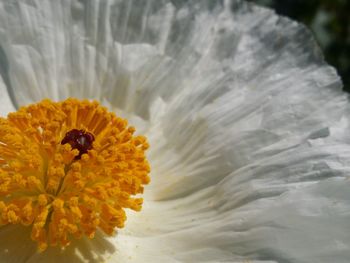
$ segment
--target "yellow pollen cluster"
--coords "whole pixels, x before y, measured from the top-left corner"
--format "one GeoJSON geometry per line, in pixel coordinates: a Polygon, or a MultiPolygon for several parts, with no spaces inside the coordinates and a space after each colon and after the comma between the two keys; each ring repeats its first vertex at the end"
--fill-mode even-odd
{"type": "Polygon", "coordinates": [[[79,238],[83,235],[93,238],[95,233],[98,228],[108,235],[114,234],[116,228],[122,228],[126,219],[125,208],[129,208],[139,212],[141,208],[143,199],[134,196],[143,192],[143,185],[148,184],[150,167],[145,157],[145,151],[149,146],[144,136],[134,136],[135,128],[127,126],[127,121],[116,116],[97,103],[84,100],[69,99],[58,103],[47,100],[21,108],[17,112],[9,114],[7,119],[0,117],[0,225],[19,224],[31,227],[31,239],[37,242],[39,250],[43,251],[49,246],[68,246],[72,237],[79,238]],[[78,159],[79,149],[73,149],[70,143],[60,144],[68,132],[75,129],[91,133],[95,137],[91,148],[78,159]]]}

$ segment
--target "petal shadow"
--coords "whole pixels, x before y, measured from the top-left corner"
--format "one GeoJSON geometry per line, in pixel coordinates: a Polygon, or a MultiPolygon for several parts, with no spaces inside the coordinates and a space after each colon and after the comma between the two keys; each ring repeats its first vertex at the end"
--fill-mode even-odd
{"type": "Polygon", "coordinates": [[[78,240],[72,240],[71,245],[64,249],[56,247],[51,247],[41,253],[37,252],[37,244],[30,239],[30,228],[16,225],[12,225],[8,226],[4,226],[0,228],[0,262],[15,263],[35,263],[46,262],[57,263],[61,262],[80,263],[91,263],[104,262],[106,258],[116,251],[114,246],[101,232],[97,233],[94,239],[88,239],[86,236],[78,240]]]}

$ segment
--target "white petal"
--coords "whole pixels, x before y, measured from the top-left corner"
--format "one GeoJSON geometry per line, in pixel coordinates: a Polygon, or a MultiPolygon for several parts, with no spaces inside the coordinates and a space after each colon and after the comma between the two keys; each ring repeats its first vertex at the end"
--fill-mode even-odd
{"type": "Polygon", "coordinates": [[[132,244],[130,255],[137,255],[140,263],[143,255],[155,255],[155,248],[164,257],[171,255],[179,262],[244,262],[244,260],[258,260],[269,262],[330,262],[331,258],[335,262],[348,262],[350,237],[344,230],[350,226],[350,195],[348,190],[350,183],[348,178],[349,170],[350,148],[343,145],[336,145],[331,147],[320,147],[313,149],[300,148],[290,150],[280,154],[273,159],[255,162],[231,174],[215,186],[204,189],[198,192],[176,200],[147,202],[142,213],[129,215],[127,237],[121,237],[118,242],[123,243],[125,239],[132,244]]]}
{"type": "Polygon", "coordinates": [[[15,109],[14,105],[13,105],[9,95],[8,89],[0,77],[0,116],[4,117],[9,113],[15,111],[15,109]]]}
{"type": "Polygon", "coordinates": [[[349,191],[348,190],[350,185],[349,180],[330,180],[307,188],[294,191],[282,196],[279,204],[265,211],[263,215],[258,215],[257,225],[266,226],[267,229],[260,228],[256,231],[257,236],[261,236],[261,240],[257,240],[257,245],[271,254],[266,257],[294,262],[348,262],[350,255],[350,237],[344,230],[350,227],[349,219],[350,219],[349,191]],[[264,240],[268,240],[271,242],[268,246],[264,244],[264,240]]]}
{"type": "Polygon", "coordinates": [[[349,107],[347,97],[341,92],[341,84],[334,70],[325,64],[308,31],[303,27],[284,18],[277,17],[271,11],[242,4],[235,6],[232,14],[225,9],[214,12],[185,12],[187,6],[177,12],[183,12],[192,18],[183,33],[188,36],[174,53],[185,55],[178,58],[185,66],[191,64],[192,68],[185,77],[179,79],[182,88],[167,101],[158,104],[162,115],[150,120],[152,125],[148,133],[152,146],[150,154],[153,170],[153,193],[155,199],[173,198],[216,183],[232,171],[236,170],[254,160],[264,157],[260,152],[272,156],[280,151],[306,143],[310,139],[314,140],[331,136],[329,127],[341,119],[349,107]],[[196,28],[202,25],[211,29],[202,42],[189,28],[196,28]],[[199,42],[199,46],[206,44],[207,48],[203,52],[186,49],[193,42],[199,42]],[[194,63],[185,60],[194,53],[198,56],[194,63]],[[212,23],[211,16],[221,17],[212,23]],[[226,52],[224,57],[220,52],[226,52]],[[205,17],[205,23],[201,20],[205,17]]]}

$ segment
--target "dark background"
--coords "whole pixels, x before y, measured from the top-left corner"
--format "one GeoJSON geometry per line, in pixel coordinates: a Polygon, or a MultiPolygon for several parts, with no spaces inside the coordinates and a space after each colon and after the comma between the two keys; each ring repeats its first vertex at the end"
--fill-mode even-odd
{"type": "Polygon", "coordinates": [[[286,16],[303,23],[310,29],[312,30],[325,56],[327,62],[336,68],[343,81],[345,91],[350,92],[350,0],[248,0],[251,2],[274,9],[278,14],[286,16]]]}

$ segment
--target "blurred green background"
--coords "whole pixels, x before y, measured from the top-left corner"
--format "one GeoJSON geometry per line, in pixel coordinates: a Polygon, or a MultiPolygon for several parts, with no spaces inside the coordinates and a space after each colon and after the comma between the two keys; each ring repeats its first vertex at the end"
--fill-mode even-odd
{"type": "Polygon", "coordinates": [[[350,93],[350,0],[267,0],[249,0],[259,5],[270,7],[275,10],[278,14],[286,16],[303,23],[312,30],[325,56],[327,62],[336,68],[344,83],[344,90],[350,93]]]}

